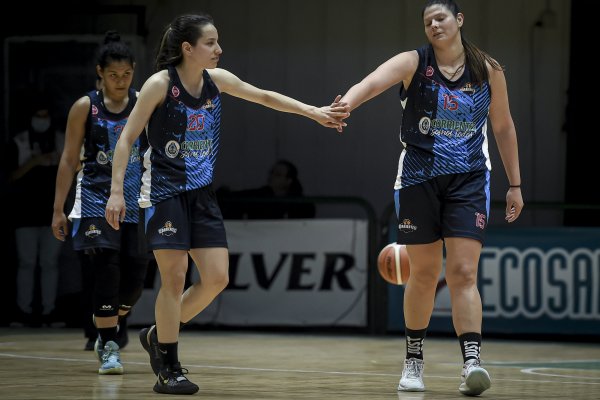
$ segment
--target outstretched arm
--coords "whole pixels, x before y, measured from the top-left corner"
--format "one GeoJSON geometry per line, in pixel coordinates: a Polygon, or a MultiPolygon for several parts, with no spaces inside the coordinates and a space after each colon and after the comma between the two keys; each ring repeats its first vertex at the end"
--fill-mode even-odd
{"type": "Polygon", "coordinates": [[[210,75],[220,91],[279,111],[301,115],[312,119],[325,127],[336,128],[340,128],[346,124],[340,120],[348,116],[347,106],[336,101],[331,106],[317,107],[305,104],[297,100],[274,91],[263,90],[243,81],[233,74],[223,69],[216,68],[209,70],[210,75]]]}
{"type": "Polygon", "coordinates": [[[391,87],[404,80],[405,87],[408,87],[417,68],[419,59],[416,51],[402,52],[382,64],[360,82],[351,87],[341,100],[348,105],[351,111],[358,107],[365,102],[375,97],[391,87]]]}
{"type": "MultiPolygon", "coordinates": [[[[360,82],[351,87],[346,94],[342,97],[340,101],[348,105],[350,111],[355,109],[365,102],[375,97],[396,84],[403,82],[407,89],[418,66],[419,58],[417,51],[402,52],[382,64],[360,82]]],[[[337,131],[342,132],[341,127],[337,131]]]]}
{"type": "MultiPolygon", "coordinates": [[[[520,186],[521,182],[518,151],[518,146],[515,126],[510,113],[506,81],[503,71],[496,70],[489,67],[489,80],[492,94],[489,118],[490,118],[491,124],[508,180],[510,186],[520,186]]],[[[524,205],[520,187],[509,187],[506,196],[506,201],[505,218],[509,223],[515,221],[519,216],[524,205]]]]}

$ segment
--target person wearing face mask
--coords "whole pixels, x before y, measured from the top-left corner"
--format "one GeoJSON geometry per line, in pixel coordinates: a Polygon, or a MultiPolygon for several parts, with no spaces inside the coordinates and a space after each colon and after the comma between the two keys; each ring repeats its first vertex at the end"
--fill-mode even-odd
{"type": "Polygon", "coordinates": [[[13,137],[10,165],[13,166],[9,176],[13,197],[11,213],[14,217],[16,246],[18,260],[16,297],[17,303],[17,321],[30,326],[53,323],[55,318],[55,303],[59,278],[58,259],[62,244],[54,240],[48,216],[52,209],[54,194],[53,178],[56,174],[60,151],[65,136],[55,128],[50,112],[50,107],[43,99],[33,106],[28,128],[13,137]],[[40,270],[41,306],[41,318],[34,306],[35,290],[35,274],[38,266],[40,270]]]}

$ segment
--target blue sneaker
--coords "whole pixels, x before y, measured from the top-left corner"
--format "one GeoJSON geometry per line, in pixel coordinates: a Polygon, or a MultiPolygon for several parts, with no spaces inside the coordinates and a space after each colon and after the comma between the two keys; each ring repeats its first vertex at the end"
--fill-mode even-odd
{"type": "Polygon", "coordinates": [[[108,341],[104,346],[101,363],[102,364],[98,371],[99,374],[102,375],[108,374],[119,375],[123,374],[123,367],[120,360],[119,346],[113,341],[108,341]]]}

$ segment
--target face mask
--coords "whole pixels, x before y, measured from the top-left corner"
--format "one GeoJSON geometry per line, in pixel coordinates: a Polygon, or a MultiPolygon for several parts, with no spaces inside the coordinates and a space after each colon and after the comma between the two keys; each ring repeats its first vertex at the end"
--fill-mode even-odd
{"type": "Polygon", "coordinates": [[[34,131],[39,133],[47,131],[50,126],[51,122],[50,118],[45,118],[37,117],[33,116],[31,121],[31,125],[34,131]]]}

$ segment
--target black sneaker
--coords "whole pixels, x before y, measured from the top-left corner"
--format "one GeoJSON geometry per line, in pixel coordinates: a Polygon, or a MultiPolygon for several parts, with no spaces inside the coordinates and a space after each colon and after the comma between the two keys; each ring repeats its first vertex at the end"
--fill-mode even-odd
{"type": "Polygon", "coordinates": [[[146,350],[150,357],[150,363],[153,371],[155,375],[159,374],[161,366],[161,357],[160,352],[158,346],[158,340],[156,331],[156,327],[157,326],[153,325],[148,328],[144,328],[140,331],[139,336],[140,341],[144,349],[146,350]]]}
{"type": "Polygon", "coordinates": [[[129,341],[128,335],[127,318],[123,318],[119,321],[117,333],[115,341],[118,345],[120,349],[121,349],[125,348],[129,341]]]}
{"type": "Polygon", "coordinates": [[[165,367],[159,372],[157,381],[153,389],[156,393],[171,394],[193,394],[199,391],[199,387],[195,384],[188,380],[184,375],[188,373],[187,369],[181,367],[180,363],[178,363],[171,367],[165,367]]]}
{"type": "Polygon", "coordinates": [[[86,351],[90,351],[94,350],[94,347],[96,339],[92,338],[88,338],[86,343],[84,347],[85,352],[86,351]]]}

